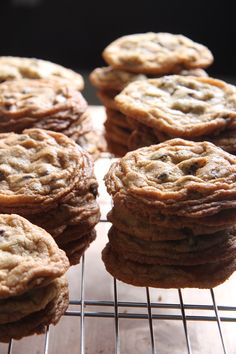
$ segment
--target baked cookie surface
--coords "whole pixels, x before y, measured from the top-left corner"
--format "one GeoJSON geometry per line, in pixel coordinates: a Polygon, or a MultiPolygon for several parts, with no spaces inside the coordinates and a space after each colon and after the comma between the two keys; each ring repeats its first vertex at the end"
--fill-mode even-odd
{"type": "Polygon", "coordinates": [[[151,204],[164,213],[196,218],[210,215],[228,208],[235,208],[236,178],[236,160],[234,156],[229,154],[216,146],[208,142],[193,142],[180,139],[173,139],[163,143],[139,149],[129,153],[121,159],[113,163],[108,173],[105,178],[105,182],[109,193],[116,197],[123,194],[128,202],[129,197],[134,198],[133,205],[137,199],[147,205],[147,209],[152,212],[151,204]]]}
{"type": "Polygon", "coordinates": [[[182,35],[177,35],[166,33],[153,33],[149,33],[128,35],[117,39],[105,48],[103,52],[103,58],[108,64],[117,69],[125,70],[136,73],[151,74],[161,74],[178,72],[182,69],[204,68],[210,65],[213,61],[213,57],[210,51],[204,46],[193,41],[182,35]]]}
{"type": "Polygon", "coordinates": [[[66,278],[63,276],[54,281],[54,285],[55,295],[52,299],[46,306],[46,307],[38,311],[32,313],[28,315],[21,319],[14,321],[6,323],[0,325],[0,340],[3,342],[7,342],[11,339],[17,339],[34,334],[41,334],[46,332],[48,325],[52,324],[56,325],[66,310],[69,304],[69,297],[68,284],[66,278]]]}
{"type": "Polygon", "coordinates": [[[37,129],[24,130],[23,134],[7,133],[0,134],[0,174],[1,178],[0,183],[1,191],[0,195],[1,207],[9,207],[25,203],[24,207],[27,207],[27,203],[37,205],[37,203],[51,203],[59,198],[71,190],[81,177],[77,172],[82,167],[84,151],[70,139],[65,136],[65,135],[49,131],[37,129]]]}
{"type": "Polygon", "coordinates": [[[81,91],[84,87],[84,82],[82,76],[78,73],[75,72],[60,65],[44,60],[33,58],[29,58],[6,56],[2,56],[0,59],[0,82],[4,81],[24,78],[33,79],[43,79],[54,78],[58,79],[63,83],[69,83],[81,91]]]}
{"type": "Polygon", "coordinates": [[[216,133],[224,129],[234,126],[236,115],[236,87],[211,78],[187,77],[175,75],[160,78],[134,82],[127,86],[115,99],[118,109],[124,114],[150,127],[161,131],[174,137],[192,138],[212,133],[216,133]]]}
{"type": "Polygon", "coordinates": [[[11,215],[1,214],[0,219],[0,299],[12,296],[18,296],[35,287],[44,286],[54,279],[63,275],[69,266],[69,262],[63,251],[59,249],[52,237],[44,230],[32,224],[21,216],[12,214],[11,215]]]}
{"type": "Polygon", "coordinates": [[[101,90],[115,90],[119,91],[123,90],[125,86],[131,82],[138,80],[144,80],[148,78],[144,75],[140,74],[136,74],[120,70],[117,70],[113,68],[108,66],[109,67],[103,67],[94,69],[90,75],[90,80],[93,85],[101,90]]]}
{"type": "Polygon", "coordinates": [[[34,127],[51,130],[61,131],[69,127],[71,123],[79,119],[87,108],[87,103],[81,94],[75,89],[67,85],[63,85],[57,80],[36,80],[23,79],[15,81],[8,81],[0,84],[0,132],[6,132],[11,131],[20,132],[24,129],[34,127]]]}

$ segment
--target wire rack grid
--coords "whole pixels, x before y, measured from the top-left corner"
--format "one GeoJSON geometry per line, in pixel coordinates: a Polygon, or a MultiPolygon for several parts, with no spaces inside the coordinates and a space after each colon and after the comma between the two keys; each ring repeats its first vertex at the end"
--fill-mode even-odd
{"type": "MultiPolygon", "coordinates": [[[[34,337],[30,343],[25,342],[23,346],[19,346],[19,341],[11,341],[8,345],[0,343],[0,354],[65,354],[69,353],[88,354],[112,354],[149,353],[153,354],[162,353],[236,353],[236,341],[234,334],[236,327],[231,328],[231,338],[228,345],[228,326],[224,331],[222,327],[225,323],[236,324],[236,306],[228,305],[217,305],[215,291],[211,289],[203,291],[208,293],[210,300],[206,303],[189,303],[184,300],[184,290],[179,289],[173,290],[176,301],[162,301],[161,298],[154,302],[150,293],[157,294],[158,289],[139,289],[142,294],[142,300],[137,299],[121,301],[119,289],[125,286],[134,295],[137,288],[123,284],[107,274],[105,275],[110,282],[109,294],[110,298],[105,294],[103,299],[96,299],[97,290],[101,285],[92,283],[92,292],[94,297],[92,299],[86,298],[86,285],[91,267],[91,258],[86,262],[87,252],[79,266],[76,266],[76,276],[73,275],[72,282],[77,282],[79,293],[75,298],[70,300],[70,306],[62,318],[70,321],[74,318],[80,319],[74,325],[74,331],[70,332],[74,344],[68,344],[65,337],[60,343],[66,342],[66,347],[51,345],[51,337],[52,327],[48,328],[45,334],[37,337],[41,337],[41,341],[37,347],[34,337]],[[205,323],[214,324],[215,336],[212,340],[206,339],[204,347],[196,344],[195,337],[205,323]],[[99,325],[94,329],[102,335],[102,340],[98,349],[95,338],[93,348],[88,345],[87,333],[91,335],[90,324],[85,325],[89,318],[99,320],[99,325]],[[164,343],[158,334],[161,330],[161,326],[163,322],[168,323],[168,332],[177,341],[180,332],[182,337],[180,347],[171,347],[164,336],[164,343]],[[142,329],[145,329],[145,345],[139,349],[134,346],[129,346],[132,335],[139,344],[138,321],[142,321],[142,329]],[[136,324],[129,333],[129,337],[124,346],[122,338],[124,321],[126,321],[125,332],[134,320],[136,324]],[[106,331],[107,326],[103,328],[106,319],[111,321],[108,326],[113,333],[112,337],[106,331]],[[197,333],[191,329],[198,323],[197,333]],[[110,346],[106,347],[107,336],[109,336],[110,346]],[[176,323],[178,323],[178,330],[175,335],[176,323]]],[[[111,162],[109,157],[106,156],[96,164],[97,175],[101,186],[100,193],[100,203],[102,211],[102,217],[98,226],[98,239],[104,238],[104,230],[108,230],[109,226],[105,216],[110,207],[110,201],[107,196],[102,181],[102,176],[111,162]]],[[[63,336],[67,336],[62,327],[54,333],[52,341],[56,342],[63,336]]],[[[229,290],[234,290],[233,279],[229,290]]],[[[92,255],[92,265],[94,269],[94,255],[92,255]]],[[[168,294],[168,290],[163,290],[164,294],[168,294]]],[[[201,291],[199,291],[199,299],[201,299],[201,291]]],[[[195,291],[191,289],[191,295],[195,291]]],[[[95,246],[97,241],[93,242],[95,246]]],[[[144,332],[140,332],[142,336],[144,332]]]]}

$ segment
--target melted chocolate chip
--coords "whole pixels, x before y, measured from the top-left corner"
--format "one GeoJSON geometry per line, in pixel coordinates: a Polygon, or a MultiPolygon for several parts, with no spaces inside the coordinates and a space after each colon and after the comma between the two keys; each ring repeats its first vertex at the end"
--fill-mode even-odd
{"type": "Polygon", "coordinates": [[[194,163],[186,167],[185,172],[187,174],[191,175],[195,175],[197,170],[198,170],[199,166],[197,162],[194,163]]]}
{"type": "Polygon", "coordinates": [[[4,230],[0,229],[0,236],[3,236],[5,232],[4,230]]]}
{"type": "Polygon", "coordinates": [[[168,176],[168,174],[164,172],[165,173],[162,173],[158,176],[157,177],[159,180],[163,182],[167,180],[168,176]]]}
{"type": "Polygon", "coordinates": [[[98,193],[98,186],[96,184],[92,184],[89,189],[90,193],[92,193],[95,198],[97,197],[98,193]]]}
{"type": "Polygon", "coordinates": [[[0,181],[4,180],[5,178],[4,174],[1,172],[0,173],[0,181]]]}
{"type": "Polygon", "coordinates": [[[33,178],[33,176],[31,175],[24,175],[22,178],[22,180],[25,180],[33,178]]]}

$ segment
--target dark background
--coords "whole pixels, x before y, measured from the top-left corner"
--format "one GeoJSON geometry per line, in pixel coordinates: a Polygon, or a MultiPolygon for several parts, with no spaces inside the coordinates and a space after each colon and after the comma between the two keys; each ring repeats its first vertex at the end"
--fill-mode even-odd
{"type": "Polygon", "coordinates": [[[236,17],[234,7],[234,1],[209,1],[173,0],[151,1],[147,0],[139,1],[127,1],[55,0],[0,0],[0,30],[1,36],[0,55],[11,55],[44,58],[75,69],[89,71],[95,67],[105,65],[100,55],[103,48],[113,40],[121,35],[141,32],[152,31],[156,32],[163,31],[174,33],[181,33],[196,41],[206,45],[212,50],[216,61],[208,71],[213,76],[222,77],[231,79],[236,77],[236,17]]]}

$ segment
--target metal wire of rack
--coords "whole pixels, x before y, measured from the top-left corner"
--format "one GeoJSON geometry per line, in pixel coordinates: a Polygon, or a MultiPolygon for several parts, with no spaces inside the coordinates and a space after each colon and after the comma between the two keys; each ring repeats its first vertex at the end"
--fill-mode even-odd
{"type": "MultiPolygon", "coordinates": [[[[114,320],[114,352],[116,354],[127,354],[122,351],[120,337],[120,323],[121,319],[138,320],[145,320],[147,328],[149,328],[150,351],[143,353],[157,354],[161,353],[158,349],[158,344],[155,337],[154,323],[165,320],[168,321],[178,321],[182,322],[185,340],[185,352],[189,354],[193,353],[192,345],[189,333],[189,322],[216,322],[218,329],[218,333],[221,344],[220,352],[225,354],[229,353],[226,343],[222,328],[222,323],[236,323],[236,306],[218,305],[217,306],[214,289],[209,289],[212,304],[193,304],[184,302],[183,291],[177,288],[179,303],[165,302],[151,302],[150,289],[146,288],[145,301],[119,301],[119,282],[113,278],[113,300],[89,300],[85,298],[86,267],[84,254],[80,266],[80,296],[79,300],[71,300],[70,305],[76,306],[76,310],[68,309],[63,317],[76,317],[80,318],[79,343],[76,353],[81,354],[87,354],[85,343],[86,334],[85,331],[85,322],[87,318],[109,318],[114,320]],[[212,311],[214,314],[210,315],[198,314],[199,311],[204,312],[212,311]],[[167,310],[178,310],[180,314],[172,314],[167,312],[167,310]],[[123,311],[124,308],[135,310],[135,312],[123,311]],[[154,309],[156,311],[161,310],[166,313],[153,313],[154,309]],[[190,310],[197,313],[189,315],[186,312],[190,310]],[[103,310],[91,310],[94,308],[100,308],[103,310]],[[142,310],[146,309],[146,313],[142,310]]],[[[44,338],[44,344],[42,352],[36,352],[40,354],[50,354],[50,328],[47,328],[44,338]]],[[[13,350],[15,341],[11,340],[8,345],[7,349],[4,353],[11,354],[19,354],[13,350]]],[[[101,218],[100,224],[109,223],[105,218],[101,218]]],[[[63,351],[56,354],[68,354],[63,351]]],[[[0,354],[3,353],[0,349],[0,354]]]]}

